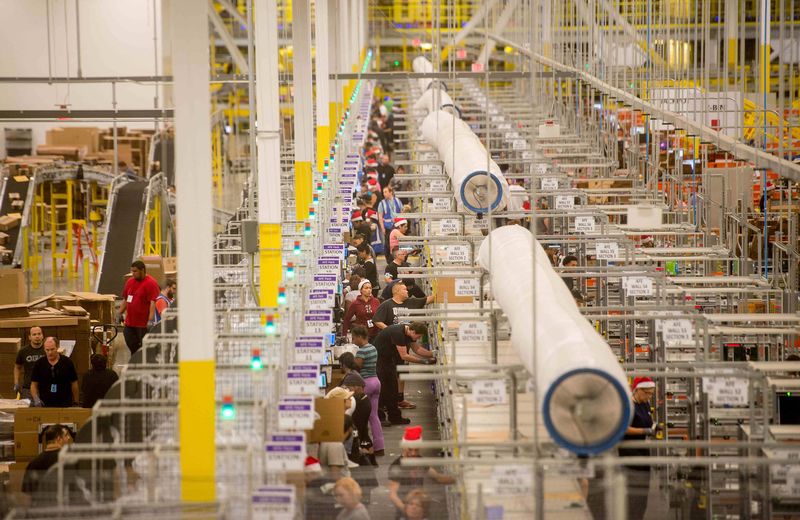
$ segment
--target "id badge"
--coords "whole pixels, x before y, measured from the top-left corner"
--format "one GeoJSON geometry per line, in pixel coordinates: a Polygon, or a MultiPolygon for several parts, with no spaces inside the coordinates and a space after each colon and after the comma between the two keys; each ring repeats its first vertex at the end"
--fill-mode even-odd
{"type": "Polygon", "coordinates": [[[131,303],[133,300],[133,295],[128,295],[127,298],[127,303],[131,303]]]}
{"type": "Polygon", "coordinates": [[[50,392],[54,394],[57,393],[57,384],[53,383],[54,384],[51,384],[50,392]]]}
{"type": "Polygon", "coordinates": [[[374,326],[373,321],[370,319],[368,319],[367,322],[367,327],[369,328],[373,328],[374,326]]]}

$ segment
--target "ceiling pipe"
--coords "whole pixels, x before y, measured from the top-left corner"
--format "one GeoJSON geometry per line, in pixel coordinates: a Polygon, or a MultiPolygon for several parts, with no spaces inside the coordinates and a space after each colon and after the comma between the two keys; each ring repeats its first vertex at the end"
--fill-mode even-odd
{"type": "Polygon", "coordinates": [[[483,241],[478,254],[478,263],[490,273],[492,294],[507,316],[512,330],[511,341],[523,364],[534,377],[545,425],[551,437],[559,446],[579,454],[597,454],[613,448],[622,438],[631,420],[631,397],[624,371],[608,345],[580,312],[568,288],[552,267],[543,248],[527,229],[515,225],[497,228],[483,241]]]}
{"type": "Polygon", "coordinates": [[[450,113],[440,110],[431,113],[423,120],[421,131],[425,140],[437,149],[440,158],[443,162],[446,173],[450,176],[456,198],[463,207],[473,213],[484,213],[506,209],[508,195],[508,185],[498,165],[491,158],[483,144],[467,124],[450,113]]]}

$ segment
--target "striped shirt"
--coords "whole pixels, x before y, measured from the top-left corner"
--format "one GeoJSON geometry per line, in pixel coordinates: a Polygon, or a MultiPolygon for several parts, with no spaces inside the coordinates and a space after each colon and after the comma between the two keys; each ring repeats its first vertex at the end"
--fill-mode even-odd
{"type": "Polygon", "coordinates": [[[361,377],[365,379],[369,377],[377,377],[376,366],[377,365],[378,353],[376,347],[371,344],[367,344],[359,349],[355,357],[363,359],[363,365],[360,370],[361,377]]]}

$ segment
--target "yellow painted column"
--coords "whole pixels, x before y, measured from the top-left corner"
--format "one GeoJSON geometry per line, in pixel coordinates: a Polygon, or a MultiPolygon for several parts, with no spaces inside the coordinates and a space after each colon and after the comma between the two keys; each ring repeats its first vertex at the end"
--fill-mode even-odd
{"type": "MultiPolygon", "coordinates": [[[[296,209],[295,213],[297,221],[303,221],[307,219],[309,215],[309,208],[312,202],[312,187],[313,182],[311,162],[308,161],[295,162],[295,199],[296,209]]],[[[296,2],[299,0],[293,0],[296,2]]]]}
{"type": "Polygon", "coordinates": [[[256,54],[257,150],[257,174],[259,238],[259,302],[261,307],[277,307],[278,292],[282,277],[281,236],[281,191],[280,136],[281,130],[279,100],[279,80],[277,6],[275,0],[255,0],[255,32],[256,54]]]}
{"type": "Polygon", "coordinates": [[[329,153],[330,141],[329,99],[330,93],[330,81],[329,76],[330,66],[328,38],[329,25],[328,2],[317,1],[315,13],[315,41],[316,95],[315,101],[316,113],[316,163],[317,171],[322,171],[329,153]]]}
{"type": "Polygon", "coordinates": [[[191,0],[171,0],[171,18],[182,22],[172,26],[172,55],[175,134],[176,189],[181,193],[176,206],[177,232],[178,283],[181,288],[181,301],[178,307],[180,464],[181,472],[181,500],[188,502],[206,502],[216,500],[215,461],[215,416],[216,412],[215,387],[213,280],[210,275],[213,271],[213,245],[211,140],[209,136],[211,107],[209,86],[208,3],[191,0]]]}
{"type": "Polygon", "coordinates": [[[725,0],[724,25],[724,31],[726,46],[726,56],[728,66],[732,68],[736,67],[738,59],[738,33],[739,21],[738,0],[725,0]]]}
{"type": "Polygon", "coordinates": [[[260,307],[278,307],[278,290],[282,277],[281,236],[281,225],[273,223],[263,223],[259,225],[260,263],[260,307]]]}
{"type": "MultiPolygon", "coordinates": [[[[760,0],[760,14],[758,27],[759,35],[759,57],[759,92],[763,95],[769,94],[770,90],[770,31],[771,29],[770,16],[771,11],[770,6],[770,0],[760,0]]],[[[766,106],[762,107],[766,110],[766,106]]]]}
{"type": "Polygon", "coordinates": [[[304,220],[308,218],[312,197],[312,164],[314,154],[313,108],[314,104],[312,84],[311,31],[310,0],[292,0],[293,32],[292,36],[293,46],[294,122],[295,195],[296,213],[296,220],[304,220]]]}

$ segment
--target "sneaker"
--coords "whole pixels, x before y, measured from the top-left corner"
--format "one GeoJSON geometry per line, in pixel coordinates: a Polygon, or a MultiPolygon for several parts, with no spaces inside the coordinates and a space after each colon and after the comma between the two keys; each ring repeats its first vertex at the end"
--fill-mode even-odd
{"type": "Polygon", "coordinates": [[[355,468],[360,467],[360,465],[359,464],[348,459],[347,462],[348,468],[352,469],[355,468]]]}
{"type": "Polygon", "coordinates": [[[408,418],[404,418],[399,418],[394,420],[390,420],[391,425],[406,425],[411,423],[411,420],[408,418]]]}
{"type": "Polygon", "coordinates": [[[402,409],[415,409],[418,407],[412,403],[409,402],[404,400],[398,403],[398,407],[402,409]]]}

